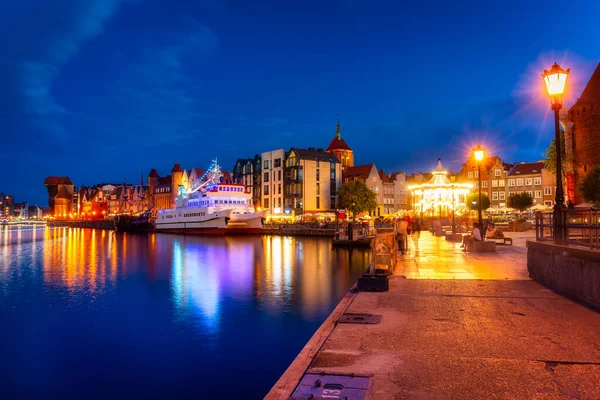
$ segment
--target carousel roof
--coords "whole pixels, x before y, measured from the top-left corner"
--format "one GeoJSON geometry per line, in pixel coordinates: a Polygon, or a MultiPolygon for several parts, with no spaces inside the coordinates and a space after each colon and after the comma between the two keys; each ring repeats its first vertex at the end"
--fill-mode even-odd
{"type": "Polygon", "coordinates": [[[450,188],[454,187],[456,189],[468,189],[472,188],[472,184],[468,183],[457,183],[453,182],[448,178],[447,173],[444,169],[442,165],[441,158],[438,158],[437,168],[432,172],[432,176],[430,180],[425,183],[411,186],[409,189],[433,189],[450,188]]]}

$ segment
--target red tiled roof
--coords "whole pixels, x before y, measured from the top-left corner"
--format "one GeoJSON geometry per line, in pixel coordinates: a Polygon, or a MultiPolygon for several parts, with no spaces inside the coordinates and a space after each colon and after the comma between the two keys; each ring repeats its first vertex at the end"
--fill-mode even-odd
{"type": "Polygon", "coordinates": [[[352,150],[347,144],[341,137],[335,137],[331,142],[326,151],[339,150],[352,150]]]}
{"type": "Polygon", "coordinates": [[[379,172],[380,180],[381,178],[382,182],[390,183],[391,181],[387,175],[385,173],[383,169],[382,168],[379,172]]]}
{"type": "Polygon", "coordinates": [[[595,103],[600,102],[600,62],[586,85],[581,95],[573,106],[574,107],[587,103],[595,103]]]}
{"type": "Polygon", "coordinates": [[[348,179],[360,179],[367,180],[372,169],[374,164],[367,164],[367,165],[347,167],[343,174],[343,181],[346,181],[348,179]]]}
{"type": "Polygon", "coordinates": [[[168,176],[160,178],[158,182],[158,185],[162,185],[171,186],[172,180],[172,175],[168,175],[168,176]]]}
{"type": "Polygon", "coordinates": [[[45,179],[44,184],[47,185],[57,185],[61,184],[65,185],[73,185],[73,184],[69,177],[50,176],[45,179]]]}
{"type": "Polygon", "coordinates": [[[522,175],[528,175],[540,173],[544,167],[544,162],[540,161],[541,162],[525,163],[519,163],[514,165],[507,175],[509,176],[522,175]]]}

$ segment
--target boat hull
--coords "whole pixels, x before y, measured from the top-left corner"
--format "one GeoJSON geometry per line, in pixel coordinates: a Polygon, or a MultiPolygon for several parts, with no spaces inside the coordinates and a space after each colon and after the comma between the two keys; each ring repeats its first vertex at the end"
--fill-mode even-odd
{"type": "Polygon", "coordinates": [[[222,213],[218,217],[209,219],[193,221],[179,222],[158,222],[155,227],[156,233],[167,233],[193,235],[257,235],[261,233],[262,225],[262,213],[242,214],[234,214],[227,211],[226,216],[222,213]]]}

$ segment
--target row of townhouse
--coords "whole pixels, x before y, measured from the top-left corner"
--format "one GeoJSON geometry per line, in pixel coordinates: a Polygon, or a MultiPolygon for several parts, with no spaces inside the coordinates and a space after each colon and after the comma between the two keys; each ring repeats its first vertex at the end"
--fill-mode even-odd
{"type": "Polygon", "coordinates": [[[395,213],[401,210],[410,210],[409,195],[406,183],[406,174],[403,172],[394,172],[388,175],[383,170],[378,170],[375,164],[369,164],[350,167],[345,170],[343,176],[343,182],[347,182],[357,180],[363,180],[367,185],[376,195],[377,205],[377,209],[369,211],[372,216],[378,216],[395,213]]]}
{"type": "Polygon", "coordinates": [[[489,156],[479,166],[476,161],[469,159],[462,167],[459,177],[461,181],[472,183],[474,192],[479,190],[479,175],[481,171],[481,191],[489,197],[492,208],[501,208],[507,206],[507,200],[510,195],[515,193],[526,192],[530,194],[534,200],[534,204],[544,205],[549,207],[553,207],[556,187],[555,175],[546,170],[543,161],[531,162],[523,162],[510,164],[502,161],[498,156],[489,156]]]}

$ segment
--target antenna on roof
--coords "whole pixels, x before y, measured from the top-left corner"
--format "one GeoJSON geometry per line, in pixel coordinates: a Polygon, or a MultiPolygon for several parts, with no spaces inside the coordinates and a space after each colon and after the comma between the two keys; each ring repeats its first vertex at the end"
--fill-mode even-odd
{"type": "Polygon", "coordinates": [[[339,112],[337,115],[336,136],[336,138],[339,139],[341,138],[341,132],[340,125],[339,112]]]}

